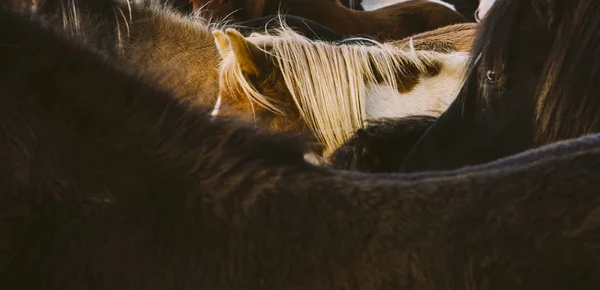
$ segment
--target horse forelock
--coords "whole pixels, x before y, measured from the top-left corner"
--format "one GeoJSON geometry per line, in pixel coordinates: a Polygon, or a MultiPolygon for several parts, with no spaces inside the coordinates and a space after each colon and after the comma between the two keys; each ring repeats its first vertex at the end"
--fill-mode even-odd
{"type": "MultiPolygon", "coordinates": [[[[362,128],[367,120],[365,96],[370,86],[384,85],[398,92],[398,79],[405,77],[414,77],[408,67],[415,67],[419,73],[425,74],[438,60],[439,53],[423,51],[405,51],[388,44],[374,42],[372,46],[353,44],[338,44],[309,40],[283,25],[280,29],[270,33],[252,35],[246,39],[255,44],[268,55],[281,74],[285,86],[302,118],[324,146],[324,155],[327,156],[344,143],[357,129],[362,128]]],[[[232,53],[224,58],[221,70],[221,86],[235,93],[247,96],[251,102],[277,113],[283,114],[276,103],[280,101],[261,94],[253,84],[249,82],[239,67],[232,53]]]]}
{"type": "MultiPolygon", "coordinates": [[[[600,55],[600,19],[593,16],[600,12],[600,2],[586,0],[526,1],[508,0],[495,3],[481,24],[472,49],[472,57],[467,70],[468,76],[467,83],[474,82],[479,97],[486,101],[494,97],[496,88],[504,86],[507,77],[508,49],[513,45],[518,28],[524,18],[536,26],[518,37],[525,39],[528,33],[536,33],[536,37],[546,33],[551,44],[536,53],[547,54],[539,65],[543,68],[538,76],[534,95],[533,128],[534,143],[540,145],[568,138],[573,138],[593,132],[597,132],[600,127],[600,102],[597,96],[600,86],[596,80],[600,71],[588,63],[600,55]],[[492,81],[486,76],[492,72],[496,78],[492,81]]],[[[459,97],[463,102],[475,92],[463,90],[459,97]]]]}
{"type": "Polygon", "coordinates": [[[464,88],[468,88],[467,84],[471,84],[478,90],[474,92],[463,90],[459,96],[460,101],[465,102],[470,95],[474,93],[487,103],[493,96],[497,88],[501,87],[505,84],[506,78],[505,74],[508,54],[508,50],[511,44],[511,33],[514,28],[514,24],[522,1],[500,1],[494,4],[486,16],[481,22],[475,36],[471,50],[471,57],[465,71],[465,84],[464,88]],[[494,75],[494,79],[489,78],[494,75]]]}

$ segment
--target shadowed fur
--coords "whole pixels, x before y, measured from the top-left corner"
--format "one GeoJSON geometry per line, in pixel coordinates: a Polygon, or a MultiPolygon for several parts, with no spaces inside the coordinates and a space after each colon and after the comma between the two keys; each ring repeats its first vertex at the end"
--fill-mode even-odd
{"type": "Polygon", "coordinates": [[[365,172],[387,172],[391,173],[399,170],[404,158],[419,139],[429,127],[437,118],[429,116],[410,116],[408,117],[393,119],[384,119],[370,122],[365,129],[360,129],[331,155],[329,164],[335,168],[355,170],[365,172]]]}
{"type": "Polygon", "coordinates": [[[538,82],[537,98],[535,105],[535,144],[546,144],[560,140],[576,137],[591,133],[600,131],[600,84],[597,80],[600,75],[600,69],[589,61],[595,62],[600,56],[600,19],[594,16],[600,13],[600,4],[596,1],[574,1],[567,3],[556,1],[556,7],[549,8],[548,23],[550,29],[555,33],[553,45],[549,51],[548,58],[541,78],[538,82]]]}
{"type": "Polygon", "coordinates": [[[233,23],[226,25],[230,28],[233,28],[245,36],[248,36],[254,32],[265,33],[273,29],[280,29],[282,21],[288,27],[292,29],[296,32],[312,40],[339,41],[346,39],[347,37],[313,21],[300,17],[288,15],[274,15],[272,16],[267,16],[251,20],[238,23],[233,23]]]}
{"type": "MultiPolygon", "coordinates": [[[[334,44],[309,40],[284,27],[273,35],[256,34],[244,39],[234,31],[228,31],[229,39],[222,34],[216,38],[224,58],[221,70],[221,95],[228,100],[247,96],[250,102],[288,119],[292,122],[302,119],[324,147],[325,156],[344,143],[358,128],[362,128],[368,119],[424,114],[436,116],[442,113],[454,98],[460,86],[467,55],[459,53],[445,54],[427,51],[402,51],[388,44],[374,43],[370,46],[358,45],[334,44]],[[238,51],[228,47],[239,46],[238,51]]],[[[257,106],[253,105],[249,108],[256,114],[257,106]]]]}
{"type": "Polygon", "coordinates": [[[251,126],[223,118],[211,119],[208,107],[188,107],[172,96],[108,64],[93,53],[19,17],[0,11],[0,125],[0,285],[10,290],[221,289],[407,289],[490,288],[524,290],[596,290],[600,285],[600,196],[600,137],[590,136],[484,166],[440,174],[410,175],[376,175],[327,170],[310,166],[302,160],[303,142],[285,136],[261,133],[251,126]]]}

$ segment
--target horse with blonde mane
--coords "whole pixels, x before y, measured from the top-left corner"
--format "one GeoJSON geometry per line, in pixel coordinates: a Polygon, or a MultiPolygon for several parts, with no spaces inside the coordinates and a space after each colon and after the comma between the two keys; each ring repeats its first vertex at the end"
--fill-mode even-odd
{"type": "MultiPolygon", "coordinates": [[[[382,42],[384,41],[399,40],[409,36],[449,25],[468,22],[466,18],[459,13],[444,5],[430,1],[420,0],[409,1],[389,6],[373,11],[358,11],[346,7],[337,0],[242,0],[222,3],[231,7],[216,8],[216,10],[223,9],[231,13],[233,19],[239,21],[250,20],[262,16],[275,15],[280,13],[302,17],[313,21],[349,37],[360,36],[366,36],[382,42]]],[[[217,0],[197,0],[196,8],[216,2],[221,3],[217,0]]]]}
{"type": "Polygon", "coordinates": [[[441,53],[432,51],[402,50],[391,45],[374,42],[370,45],[330,43],[319,41],[311,41],[284,27],[276,34],[255,34],[245,38],[236,31],[230,29],[225,32],[215,31],[215,40],[223,59],[220,78],[221,103],[237,111],[244,111],[258,122],[272,129],[281,131],[312,132],[320,149],[316,151],[326,157],[345,142],[357,129],[362,128],[371,120],[417,115],[439,116],[453,100],[460,87],[468,54],[459,52],[441,53]]]}

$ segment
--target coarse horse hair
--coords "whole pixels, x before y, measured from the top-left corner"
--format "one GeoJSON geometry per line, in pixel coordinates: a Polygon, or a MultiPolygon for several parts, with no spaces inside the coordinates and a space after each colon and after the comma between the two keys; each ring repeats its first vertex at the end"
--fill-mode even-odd
{"type": "Polygon", "coordinates": [[[359,11],[346,7],[338,0],[237,0],[224,2],[217,0],[192,0],[197,8],[205,6],[213,8],[205,13],[209,15],[231,15],[237,21],[246,21],[265,16],[281,14],[292,15],[309,19],[343,35],[355,37],[368,37],[381,41],[399,40],[412,35],[454,24],[467,22],[466,18],[459,13],[444,5],[430,1],[418,0],[399,3],[372,11],[359,11]]]}
{"type": "Polygon", "coordinates": [[[385,172],[390,173],[399,171],[404,158],[410,151],[414,145],[437,118],[430,116],[410,116],[400,118],[375,120],[369,123],[364,129],[360,129],[341,146],[337,148],[330,158],[328,165],[335,168],[354,170],[364,172],[385,172]]]}
{"type": "Polygon", "coordinates": [[[486,162],[531,148],[600,131],[600,111],[599,84],[593,80],[600,72],[595,66],[586,65],[600,55],[600,41],[598,37],[600,22],[587,16],[600,12],[600,5],[597,1],[581,0],[572,1],[560,0],[547,1],[543,0],[527,1],[504,0],[496,2],[483,20],[474,44],[466,80],[456,100],[423,137],[406,159],[404,167],[407,171],[441,169],[450,169],[465,165],[486,162]]]}
{"type": "MultiPolygon", "coordinates": [[[[257,79],[266,76],[251,76],[243,67],[245,60],[239,54],[231,53],[230,42],[243,42],[251,44],[268,58],[266,62],[278,70],[277,75],[273,78],[281,78],[285,89],[289,94],[300,117],[314,133],[320,143],[324,145],[324,155],[327,156],[340,146],[359,128],[363,128],[369,118],[373,118],[373,107],[367,96],[370,88],[380,86],[387,88],[385,95],[405,90],[408,94],[419,81],[420,76],[425,78],[439,75],[450,80],[443,83],[447,86],[439,89],[444,92],[429,91],[430,96],[419,96],[426,104],[416,105],[419,100],[409,100],[405,106],[408,110],[413,102],[415,106],[414,113],[429,114],[437,117],[451,103],[460,87],[464,66],[468,58],[467,54],[458,52],[448,53],[440,53],[432,51],[401,50],[389,44],[374,42],[368,46],[356,44],[330,43],[319,41],[312,41],[284,27],[269,34],[254,34],[244,40],[236,36],[237,32],[229,31],[231,41],[222,33],[216,34],[223,57],[221,69],[221,95],[242,95],[247,97],[251,103],[280,115],[287,116],[281,108],[287,103],[279,96],[268,96],[256,83],[257,79]]],[[[261,56],[250,57],[260,63],[261,56]]],[[[268,81],[272,83],[276,81],[268,77],[268,81]]]]}
{"type": "Polygon", "coordinates": [[[221,60],[213,41],[212,30],[221,28],[227,23],[201,19],[197,13],[185,15],[173,9],[168,1],[157,0],[126,1],[122,0],[44,0],[39,3],[35,13],[53,25],[61,28],[66,31],[74,38],[98,50],[108,57],[115,59],[126,68],[136,73],[144,73],[157,78],[155,82],[177,93],[182,100],[214,103],[217,99],[211,95],[208,100],[199,99],[197,91],[211,91],[213,96],[218,94],[218,68],[221,60]]]}
{"type": "Polygon", "coordinates": [[[0,10],[0,227],[0,285],[10,290],[143,289],[390,289],[497,288],[501,289],[592,290],[600,288],[600,196],[600,136],[593,135],[478,167],[439,174],[403,175],[364,174],[313,167],[302,159],[305,143],[291,136],[262,132],[250,124],[231,119],[210,117],[211,107],[181,103],[175,96],[124,69],[71,38],[24,16],[0,10]]]}

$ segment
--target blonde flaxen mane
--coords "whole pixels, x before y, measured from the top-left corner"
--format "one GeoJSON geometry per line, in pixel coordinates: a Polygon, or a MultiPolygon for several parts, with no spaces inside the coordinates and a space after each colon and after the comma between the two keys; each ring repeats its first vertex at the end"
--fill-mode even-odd
{"type": "MultiPolygon", "coordinates": [[[[352,44],[335,44],[318,41],[311,41],[282,24],[282,28],[270,33],[250,35],[246,40],[253,43],[266,53],[280,70],[286,85],[301,116],[325,148],[323,155],[327,156],[344,143],[356,130],[364,126],[368,118],[365,105],[365,97],[369,86],[383,85],[391,87],[394,91],[398,91],[398,83],[402,84],[402,79],[413,77],[415,67],[420,74],[425,74],[443,54],[429,51],[401,50],[391,45],[372,41],[372,46],[352,44]]],[[[247,96],[251,102],[279,114],[284,114],[278,107],[278,100],[260,93],[244,74],[234,54],[230,53],[224,57],[221,69],[221,85],[247,96]]]]}

